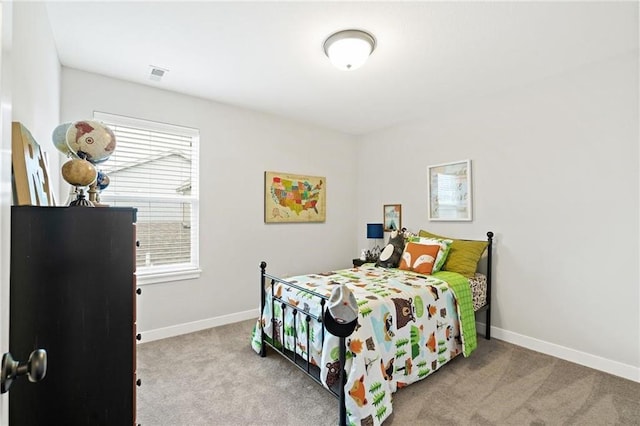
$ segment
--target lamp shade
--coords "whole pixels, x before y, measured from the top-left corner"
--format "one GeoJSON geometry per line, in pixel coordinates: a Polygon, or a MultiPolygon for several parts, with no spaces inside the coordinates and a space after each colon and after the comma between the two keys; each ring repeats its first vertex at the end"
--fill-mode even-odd
{"type": "Polygon", "coordinates": [[[367,238],[370,239],[384,239],[383,224],[379,223],[370,223],[368,224],[367,225],[367,238]]]}
{"type": "Polygon", "coordinates": [[[369,33],[359,30],[344,30],[333,34],[325,41],[324,46],[325,53],[333,65],[342,70],[355,70],[364,64],[375,48],[376,43],[374,37],[369,33]]]}

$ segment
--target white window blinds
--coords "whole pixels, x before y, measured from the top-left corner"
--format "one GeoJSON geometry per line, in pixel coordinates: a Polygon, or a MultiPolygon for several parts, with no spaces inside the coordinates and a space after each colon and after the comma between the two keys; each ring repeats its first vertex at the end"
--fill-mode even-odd
{"type": "Polygon", "coordinates": [[[109,176],[109,185],[100,195],[101,202],[115,207],[124,206],[137,208],[137,238],[140,244],[137,250],[137,273],[139,283],[165,281],[186,278],[183,273],[188,275],[198,271],[198,202],[199,198],[198,181],[198,154],[199,132],[195,129],[103,113],[95,112],[93,117],[111,128],[116,137],[116,150],[108,160],[97,167],[109,176]]]}

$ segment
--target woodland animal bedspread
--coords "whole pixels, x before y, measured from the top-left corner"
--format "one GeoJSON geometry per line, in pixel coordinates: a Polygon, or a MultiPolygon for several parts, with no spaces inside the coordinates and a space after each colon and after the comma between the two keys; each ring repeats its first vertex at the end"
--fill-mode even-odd
{"type": "MultiPolygon", "coordinates": [[[[352,335],[346,339],[347,359],[346,405],[349,423],[355,425],[379,425],[392,413],[392,394],[399,388],[424,378],[462,352],[468,357],[477,345],[473,307],[468,280],[459,274],[448,272],[439,272],[433,275],[425,276],[397,269],[386,269],[367,264],[358,268],[292,277],[287,281],[328,297],[334,285],[345,284],[355,293],[359,309],[358,326],[352,335]]],[[[295,344],[297,352],[319,367],[321,380],[328,387],[339,380],[339,339],[327,333],[322,345],[322,324],[315,321],[307,322],[295,317],[288,309],[282,327],[280,306],[268,300],[260,320],[266,334],[277,344],[292,350],[295,344]],[[308,326],[310,333],[309,348],[306,343],[306,330],[308,326]]],[[[304,292],[281,283],[275,283],[274,293],[302,311],[321,317],[321,306],[304,292]]],[[[251,344],[258,353],[260,349],[259,328],[255,327],[251,344]]]]}

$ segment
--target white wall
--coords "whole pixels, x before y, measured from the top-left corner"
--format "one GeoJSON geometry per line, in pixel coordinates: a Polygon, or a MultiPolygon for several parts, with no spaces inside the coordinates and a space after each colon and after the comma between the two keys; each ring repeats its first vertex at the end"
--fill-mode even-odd
{"type": "Polygon", "coordinates": [[[426,229],[454,237],[483,238],[488,229],[496,233],[493,323],[495,336],[640,381],[640,301],[638,264],[639,208],[638,52],[591,65],[456,108],[363,138],[357,179],[373,189],[358,194],[359,223],[376,218],[383,204],[402,203],[403,225],[412,230],[426,229]],[[427,165],[466,159],[472,159],[474,222],[427,222],[427,165]],[[396,162],[388,153],[396,153],[396,162]]]}
{"type": "Polygon", "coordinates": [[[268,271],[277,274],[299,273],[348,267],[357,250],[353,232],[356,214],[352,207],[356,194],[356,144],[352,137],[280,118],[199,99],[63,67],[62,78],[62,121],[72,121],[91,117],[94,110],[191,127],[200,129],[201,174],[200,231],[200,260],[203,273],[200,279],[144,286],[138,307],[138,329],[147,332],[147,339],[188,331],[257,315],[259,303],[259,264],[262,259],[269,263],[268,271]],[[263,218],[264,173],[268,170],[323,176],[327,178],[327,216],[325,224],[265,224],[263,218]]]}
{"type": "Polygon", "coordinates": [[[59,189],[61,178],[58,152],[53,145],[51,137],[53,129],[59,124],[60,106],[60,81],[61,67],[58,59],[57,52],[44,3],[40,2],[16,2],[13,8],[13,39],[12,62],[13,70],[12,83],[13,121],[19,121],[30,131],[34,138],[46,153],[49,161],[49,174],[56,197],[60,201],[59,189]]]}
{"type": "MultiPolygon", "coordinates": [[[[10,260],[10,208],[12,201],[11,192],[11,83],[12,20],[12,4],[0,3],[0,354],[9,351],[9,310],[10,276],[9,272],[10,260]]],[[[8,397],[0,396],[0,425],[8,424],[8,397]]]]}

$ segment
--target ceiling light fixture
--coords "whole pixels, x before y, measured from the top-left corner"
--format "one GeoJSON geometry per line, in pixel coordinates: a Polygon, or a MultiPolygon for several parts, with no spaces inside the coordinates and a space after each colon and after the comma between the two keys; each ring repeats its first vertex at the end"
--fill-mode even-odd
{"type": "Polygon", "coordinates": [[[328,37],[324,44],[324,50],[326,55],[334,66],[343,70],[354,70],[363,65],[374,50],[376,46],[376,40],[370,33],[360,30],[350,29],[337,32],[328,37]]]}

